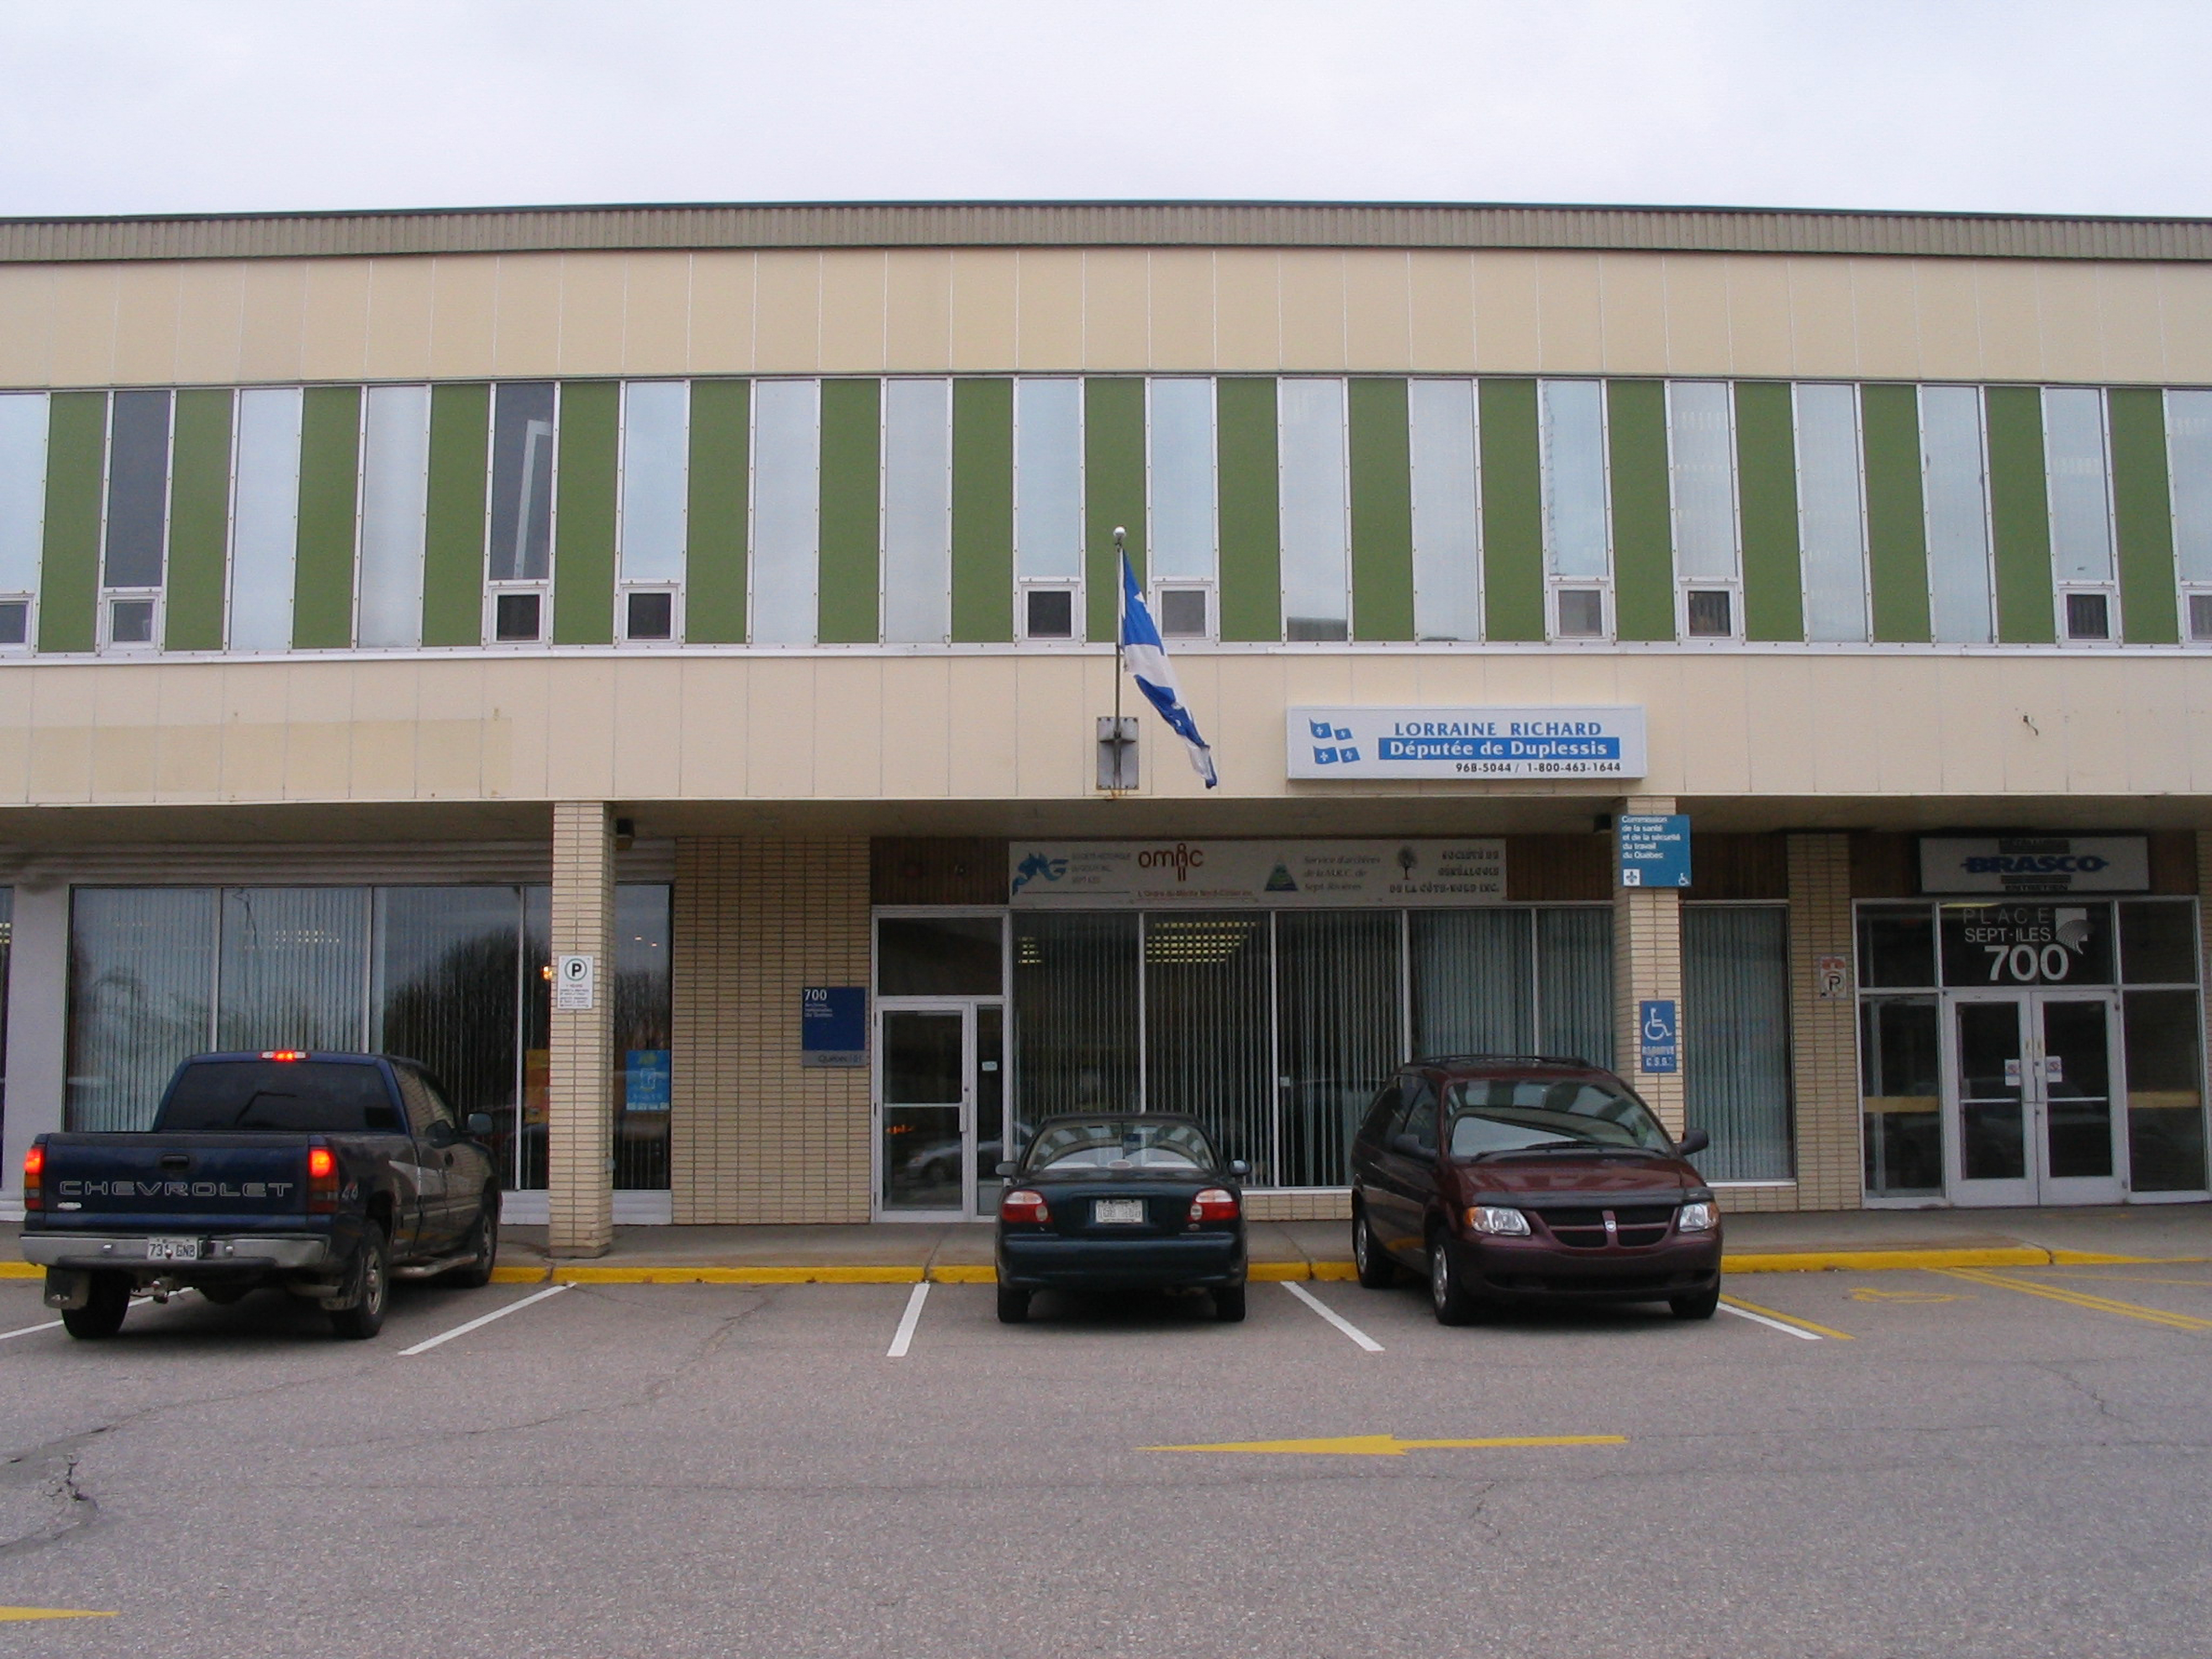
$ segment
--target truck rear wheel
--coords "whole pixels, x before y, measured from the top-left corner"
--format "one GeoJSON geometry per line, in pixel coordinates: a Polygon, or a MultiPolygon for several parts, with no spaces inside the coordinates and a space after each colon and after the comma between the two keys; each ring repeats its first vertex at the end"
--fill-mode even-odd
{"type": "Polygon", "coordinates": [[[62,1322],[70,1336],[82,1340],[106,1339],[117,1334],[124,1322],[131,1297],[131,1280],[127,1275],[109,1272],[95,1272],[91,1274],[87,1304],[82,1307],[62,1310],[62,1322]]]}
{"type": "Polygon", "coordinates": [[[349,1289],[356,1294],[352,1306],[331,1310],[330,1316],[333,1333],[342,1340],[370,1340],[378,1334],[384,1319],[390,1284],[388,1242],[381,1226],[373,1222],[366,1229],[353,1264],[349,1289]]]}

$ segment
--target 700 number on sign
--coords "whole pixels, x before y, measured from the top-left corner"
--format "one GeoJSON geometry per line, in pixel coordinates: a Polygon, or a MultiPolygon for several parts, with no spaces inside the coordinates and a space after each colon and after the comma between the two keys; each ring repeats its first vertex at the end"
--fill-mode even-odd
{"type": "Polygon", "coordinates": [[[2019,983],[2064,981],[2069,975],[2075,957],[2065,946],[2053,943],[2038,946],[2029,944],[1987,945],[1983,947],[1989,956],[1989,982],[2000,983],[2008,980],[2019,983]]]}

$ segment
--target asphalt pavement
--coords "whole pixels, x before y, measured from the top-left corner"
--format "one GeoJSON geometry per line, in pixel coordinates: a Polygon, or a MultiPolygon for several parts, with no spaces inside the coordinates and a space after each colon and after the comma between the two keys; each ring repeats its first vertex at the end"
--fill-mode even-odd
{"type": "Polygon", "coordinates": [[[240,1658],[362,1651],[447,1656],[847,1656],[900,1659],[1154,1656],[2166,1656],[2200,1650],[2212,1603],[2203,1540],[2211,1504],[2212,1264],[1767,1274],[1730,1280],[1735,1305],[1704,1325],[1651,1310],[1534,1313],[1458,1331],[1436,1326],[1419,1291],[1321,1282],[1255,1285],[1246,1324],[1216,1324],[1203,1298],[1041,1299],[1031,1324],[999,1326],[988,1284],[501,1284],[475,1292],[404,1287],[378,1341],[337,1343],[315,1313],[269,1292],[223,1310],[190,1297],[137,1307],[114,1341],[78,1344],[49,1325],[33,1281],[0,1285],[0,1653],[240,1658]],[[9,1608],[112,1615],[9,1621],[9,1608]]]}

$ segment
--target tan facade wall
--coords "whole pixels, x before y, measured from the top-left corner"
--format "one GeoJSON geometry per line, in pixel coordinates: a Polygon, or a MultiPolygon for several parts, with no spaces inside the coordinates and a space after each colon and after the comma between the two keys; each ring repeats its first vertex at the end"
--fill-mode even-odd
{"type": "Polygon", "coordinates": [[[678,842],[672,944],[674,1007],[672,1175],[673,1219],[678,1224],[866,1222],[871,1188],[870,1073],[866,1069],[812,1069],[799,1065],[799,1012],[802,987],[871,984],[868,843],[862,838],[798,840],[716,838],[678,842]]]}
{"type": "Polygon", "coordinates": [[[1200,248],[591,252],[0,266],[0,386],[17,387],[546,376],[1094,371],[1529,373],[2167,382],[2212,381],[2212,268],[2203,264],[1726,253],[1200,248]]]}
{"type": "MultiPolygon", "coordinates": [[[[463,658],[0,664],[0,805],[549,800],[1089,800],[1094,794],[1093,719],[1114,706],[1110,653],[994,652],[468,655],[463,658]]],[[[2111,653],[1831,653],[1800,648],[1787,653],[1605,651],[1179,652],[1186,701],[1214,742],[1223,781],[1214,800],[1455,800],[1618,793],[1618,784],[1291,783],[1285,777],[1284,709],[1302,703],[1490,705],[1636,703],[1647,708],[1651,763],[1643,789],[1679,798],[1837,799],[1850,815],[1819,823],[1863,824],[1867,799],[2036,797],[2136,798],[2212,793],[2212,730],[2192,712],[2212,704],[2212,658],[2111,653]]],[[[1155,726],[1146,727],[1142,796],[1193,800],[1207,793],[1155,726]]]]}

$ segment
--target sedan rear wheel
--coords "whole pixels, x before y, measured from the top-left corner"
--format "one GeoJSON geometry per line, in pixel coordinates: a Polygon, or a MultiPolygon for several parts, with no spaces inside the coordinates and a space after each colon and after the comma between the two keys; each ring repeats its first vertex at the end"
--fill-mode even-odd
{"type": "Polygon", "coordinates": [[[1449,1326],[1462,1326],[1474,1322],[1480,1312],[1480,1304],[1463,1289],[1452,1267],[1445,1237],[1440,1232],[1431,1237],[1429,1251],[1429,1278],[1432,1308],[1438,1323],[1449,1326]]]}
{"type": "Polygon", "coordinates": [[[1245,1319],[1247,1309],[1247,1287],[1241,1284],[1234,1287],[1216,1288],[1212,1293],[1215,1316],[1219,1322],[1241,1322],[1245,1319]]]}
{"type": "Polygon", "coordinates": [[[1025,1289],[1012,1288],[1002,1285],[997,1290],[997,1316],[1000,1323],[1013,1324],[1025,1322],[1029,1317],[1032,1292],[1025,1289]]]}
{"type": "Polygon", "coordinates": [[[1364,1205],[1355,1205],[1352,1220],[1352,1249],[1358,1283],[1366,1289],[1388,1289],[1395,1282],[1395,1265],[1376,1236],[1364,1205]]]}

